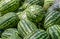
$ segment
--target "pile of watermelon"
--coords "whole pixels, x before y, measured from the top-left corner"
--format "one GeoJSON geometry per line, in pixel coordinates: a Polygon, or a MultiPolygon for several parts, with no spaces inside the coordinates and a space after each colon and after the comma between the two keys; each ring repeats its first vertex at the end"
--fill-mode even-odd
{"type": "Polygon", "coordinates": [[[60,39],[60,0],[0,0],[0,39],[60,39]]]}

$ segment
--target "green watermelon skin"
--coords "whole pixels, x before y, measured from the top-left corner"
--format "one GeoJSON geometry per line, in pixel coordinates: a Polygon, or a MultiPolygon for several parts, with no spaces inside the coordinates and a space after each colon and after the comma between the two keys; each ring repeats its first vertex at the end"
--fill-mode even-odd
{"type": "Polygon", "coordinates": [[[34,31],[26,36],[24,39],[49,39],[49,37],[47,33],[48,32],[46,32],[43,30],[39,30],[41,29],[34,31]]]}
{"type": "Polygon", "coordinates": [[[26,19],[24,20],[20,20],[18,24],[18,27],[17,28],[20,36],[24,37],[30,33],[31,33],[36,30],[38,29],[35,24],[30,21],[26,19]]]}
{"type": "Polygon", "coordinates": [[[45,19],[44,23],[44,27],[47,28],[55,24],[60,25],[60,12],[58,11],[51,11],[47,13],[45,19]]]}
{"type": "Polygon", "coordinates": [[[19,21],[19,19],[17,15],[15,14],[17,13],[11,12],[10,12],[6,14],[1,17],[0,18],[0,31],[1,29],[4,30],[8,28],[15,27],[16,27],[19,21]]]}
{"type": "Polygon", "coordinates": [[[47,29],[47,32],[51,38],[52,39],[60,39],[60,25],[54,25],[50,27],[47,29]]]}
{"type": "Polygon", "coordinates": [[[11,28],[7,29],[3,32],[1,36],[3,38],[1,39],[6,39],[4,38],[9,39],[21,39],[23,38],[19,37],[18,32],[16,28],[11,28]]]}
{"type": "Polygon", "coordinates": [[[7,0],[9,1],[5,0],[1,0],[0,3],[0,13],[3,15],[9,12],[12,12],[16,10],[19,6],[19,1],[21,0],[7,0]]]}

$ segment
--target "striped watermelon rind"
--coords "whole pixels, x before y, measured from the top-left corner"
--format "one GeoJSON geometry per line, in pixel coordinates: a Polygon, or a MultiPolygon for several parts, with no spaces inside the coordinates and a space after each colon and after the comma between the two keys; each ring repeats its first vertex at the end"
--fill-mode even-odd
{"type": "Polygon", "coordinates": [[[47,29],[47,32],[51,38],[52,39],[60,39],[60,25],[53,25],[47,29]]]}
{"type": "Polygon", "coordinates": [[[49,37],[46,31],[38,29],[39,30],[34,31],[26,36],[24,39],[49,39],[49,37]]]}

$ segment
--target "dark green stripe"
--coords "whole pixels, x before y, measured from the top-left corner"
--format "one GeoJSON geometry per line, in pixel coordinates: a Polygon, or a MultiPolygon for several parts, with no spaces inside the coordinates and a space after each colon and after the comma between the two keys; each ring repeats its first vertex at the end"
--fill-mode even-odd
{"type": "MultiPolygon", "coordinates": [[[[5,11],[10,8],[13,9],[10,7],[13,7],[14,4],[15,5],[15,3],[12,5],[11,3],[12,6],[11,6],[7,7],[6,5],[7,8],[4,8],[3,12],[4,11],[5,11]]],[[[15,6],[15,7],[16,7],[17,6],[15,6]]]]}
{"type": "Polygon", "coordinates": [[[32,2],[32,4],[36,4],[40,3],[40,0],[35,0],[37,1],[32,2]]]}
{"type": "MultiPolygon", "coordinates": [[[[49,15],[52,16],[48,21],[46,19],[47,23],[51,20],[55,21],[52,19],[54,18],[59,14],[55,12],[56,13],[51,13],[55,15],[49,15]]],[[[46,18],[47,19],[50,17],[46,18]]]]}
{"type": "Polygon", "coordinates": [[[60,28],[59,30],[60,27],[57,25],[55,25],[54,28],[56,31],[58,35],[57,37],[60,36],[60,28]]]}
{"type": "Polygon", "coordinates": [[[57,31],[53,28],[49,28],[53,31],[52,32],[53,37],[51,38],[57,39],[58,39],[58,38],[55,33],[54,31],[57,31]]]}
{"type": "Polygon", "coordinates": [[[12,22],[15,22],[15,20],[13,19],[13,17],[11,17],[10,19],[6,20],[6,22],[4,22],[4,24],[1,24],[0,29],[3,29],[3,28],[10,27],[10,24],[12,24],[12,22]],[[9,24],[7,24],[8,22],[9,24]],[[10,23],[9,23],[10,20],[10,23]]]}
{"type": "Polygon", "coordinates": [[[32,31],[34,29],[32,27],[34,26],[30,25],[33,24],[31,22],[26,20],[27,21],[25,21],[30,30],[32,31]],[[31,28],[32,28],[32,29],[31,30],[31,28]],[[31,27],[30,27],[30,26],[31,26],[31,27]]]}
{"type": "Polygon", "coordinates": [[[45,34],[41,31],[39,34],[37,31],[37,35],[35,32],[36,35],[33,37],[37,38],[40,38],[41,35],[45,34]],[[39,36],[39,37],[38,37],[38,36],[39,36]]]}
{"type": "Polygon", "coordinates": [[[49,38],[47,33],[46,33],[42,36],[45,36],[41,39],[47,39],[47,36],[49,38]]]}
{"type": "MultiPolygon", "coordinates": [[[[30,30],[28,23],[25,23],[28,21],[22,20],[24,26],[26,30],[25,33],[26,31],[30,33],[28,29],[27,30],[26,25],[30,30]]],[[[27,32],[26,34],[28,34],[27,32]]]]}
{"type": "Polygon", "coordinates": [[[40,31],[40,30],[38,30],[34,32],[28,36],[27,39],[31,38],[33,36],[33,37],[37,37],[39,34],[43,33],[44,31],[40,31]],[[39,32],[39,33],[38,32],[39,32]],[[37,33],[37,34],[36,33],[37,33]],[[36,35],[35,34],[36,34],[36,35]],[[35,35],[35,36],[34,36],[35,35]]]}
{"type": "Polygon", "coordinates": [[[59,18],[60,16],[57,16],[60,15],[60,13],[58,12],[57,13],[55,12],[57,14],[53,15],[53,17],[52,17],[49,20],[47,20],[48,18],[46,18],[46,20],[47,22],[44,23],[45,24],[45,26],[50,26],[50,24],[53,25],[53,24],[59,24],[59,20],[60,20],[60,18],[59,18]],[[50,22],[52,20],[52,22],[50,22]],[[56,17],[58,17],[56,18],[56,17]],[[55,21],[57,21],[55,22],[55,21]],[[54,19],[53,19],[54,18],[54,19]],[[59,19],[59,20],[58,19],[59,19]],[[50,22],[50,23],[49,22],[50,22]]]}
{"type": "Polygon", "coordinates": [[[21,37],[23,35],[24,38],[24,35],[26,35],[26,33],[23,28],[21,27],[22,25],[21,24],[23,23],[21,21],[19,22],[18,26],[20,26],[20,27],[18,27],[19,31],[21,31],[19,33],[21,34],[21,37]],[[21,33],[20,33],[21,32],[21,33]]]}
{"type": "Polygon", "coordinates": [[[48,18],[54,14],[55,13],[51,12],[47,15],[46,15],[45,19],[47,22],[47,18],[48,18]]]}
{"type": "MultiPolygon", "coordinates": [[[[9,11],[13,11],[17,9],[16,7],[18,7],[19,6],[18,3],[16,3],[16,1],[14,1],[14,3],[12,2],[10,5],[8,5],[9,7],[5,8],[4,10],[1,11],[4,11],[5,13],[9,11]],[[7,11],[7,9],[10,9],[7,11]],[[11,9],[14,8],[13,10],[11,9]],[[12,5],[12,3],[14,4],[12,5]],[[12,5],[12,7],[10,5],[12,5]],[[15,5],[18,5],[18,6],[15,5]],[[15,8],[16,8],[16,9],[15,8]]],[[[2,9],[3,9],[4,7],[2,9]]],[[[5,6],[6,7],[6,6],[5,6]]]]}
{"type": "Polygon", "coordinates": [[[42,32],[44,33],[41,33],[40,37],[36,38],[38,39],[42,38],[43,39],[42,37],[44,36],[45,38],[44,34],[45,36],[46,32],[42,32]]]}
{"type": "Polygon", "coordinates": [[[22,33],[24,32],[25,34],[27,34],[25,31],[22,26],[23,25],[25,27],[25,25],[24,25],[25,23],[22,22],[22,20],[20,21],[20,23],[19,23],[21,26],[20,27],[23,32],[22,33]],[[21,24],[23,24],[21,25],[21,24]]]}
{"type": "Polygon", "coordinates": [[[54,15],[55,11],[50,11],[52,12],[47,12],[46,14],[46,18],[49,18],[53,13],[54,15]],[[50,15],[49,16],[49,14],[50,14],[50,15]]]}
{"type": "Polygon", "coordinates": [[[30,30],[34,31],[38,29],[35,24],[31,22],[28,20],[26,20],[29,26],[30,30]]]}
{"type": "Polygon", "coordinates": [[[52,29],[53,31],[53,38],[58,39],[58,36],[56,35],[58,34],[57,30],[55,29],[56,25],[54,28],[54,25],[52,29]],[[57,32],[57,34],[55,33],[57,32]]]}
{"type": "MultiPolygon", "coordinates": [[[[9,7],[11,7],[9,5],[10,5],[15,2],[14,1],[11,1],[11,3],[9,2],[6,4],[6,5],[3,5],[2,8],[6,7],[5,9],[9,7]],[[8,4],[8,3],[10,3],[10,4],[8,4]],[[8,5],[7,4],[8,4],[8,5]],[[7,7],[8,6],[8,7],[7,7]]],[[[0,8],[1,8],[1,7],[0,8]]]]}
{"type": "Polygon", "coordinates": [[[27,37],[27,39],[34,35],[34,34],[38,32],[38,30],[33,32],[29,35],[25,37],[27,37]]]}
{"type": "MultiPolygon", "coordinates": [[[[4,22],[0,23],[0,25],[4,24],[4,23],[14,17],[16,16],[12,16],[10,17],[9,15],[9,19],[8,17],[4,22]]],[[[3,18],[2,20],[4,20],[3,18]]],[[[8,15],[8,14],[7,13],[7,15],[8,15]]],[[[5,14],[5,16],[6,16],[6,15],[5,14]]]]}

